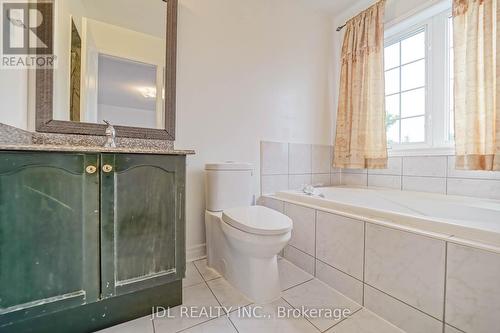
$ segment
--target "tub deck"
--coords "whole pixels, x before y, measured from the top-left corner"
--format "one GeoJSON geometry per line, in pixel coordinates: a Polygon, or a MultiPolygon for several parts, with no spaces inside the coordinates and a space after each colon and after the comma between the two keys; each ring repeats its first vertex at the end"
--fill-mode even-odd
{"type": "Polygon", "coordinates": [[[485,199],[418,192],[404,191],[376,188],[335,186],[329,187],[317,188],[315,196],[310,196],[298,191],[286,191],[277,193],[274,197],[281,200],[312,207],[319,210],[327,211],[346,216],[395,227],[399,229],[408,229],[446,240],[454,240],[458,242],[500,252],[500,201],[485,199]]]}

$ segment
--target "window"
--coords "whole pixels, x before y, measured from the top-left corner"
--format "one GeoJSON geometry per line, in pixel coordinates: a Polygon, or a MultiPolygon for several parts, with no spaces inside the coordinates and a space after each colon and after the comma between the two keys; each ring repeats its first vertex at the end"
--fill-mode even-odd
{"type": "Polygon", "coordinates": [[[402,39],[390,45],[385,48],[385,65],[386,97],[387,127],[388,141],[390,144],[413,143],[420,143],[425,142],[426,80],[426,36],[425,29],[402,39]]]}
{"type": "Polygon", "coordinates": [[[451,16],[448,19],[448,57],[449,61],[448,72],[449,81],[448,92],[448,105],[449,109],[448,122],[448,141],[453,143],[454,139],[454,97],[453,93],[454,89],[454,66],[453,33],[453,20],[451,16]]]}
{"type": "Polygon", "coordinates": [[[453,112],[452,95],[453,79],[451,30],[450,9],[437,6],[417,15],[389,28],[386,32],[384,58],[386,111],[387,115],[387,134],[388,144],[392,154],[409,150],[414,151],[419,149],[426,151],[452,147],[453,135],[453,112]]]}

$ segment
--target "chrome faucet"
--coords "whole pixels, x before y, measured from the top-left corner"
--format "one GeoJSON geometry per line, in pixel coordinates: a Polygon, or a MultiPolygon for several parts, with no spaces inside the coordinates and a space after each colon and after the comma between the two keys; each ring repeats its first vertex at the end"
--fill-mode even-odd
{"type": "Polygon", "coordinates": [[[325,198],[325,195],[322,193],[317,193],[316,188],[312,185],[305,185],[302,190],[303,193],[309,196],[319,196],[317,197],[325,198]]]}
{"type": "Polygon", "coordinates": [[[116,136],[116,131],[109,121],[104,120],[104,123],[108,125],[107,126],[105,133],[107,139],[106,140],[104,147],[109,148],[115,148],[116,146],[115,140],[116,136]]]}
{"type": "Polygon", "coordinates": [[[310,185],[305,185],[302,190],[303,193],[307,195],[311,196],[315,194],[315,190],[314,186],[310,185]]]}

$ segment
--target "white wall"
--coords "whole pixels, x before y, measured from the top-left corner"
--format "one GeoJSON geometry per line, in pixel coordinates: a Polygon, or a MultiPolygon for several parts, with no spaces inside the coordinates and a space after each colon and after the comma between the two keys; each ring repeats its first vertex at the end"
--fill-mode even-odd
{"type": "Polygon", "coordinates": [[[134,31],[129,29],[88,18],[87,21],[87,33],[90,33],[97,49],[101,53],[112,56],[123,58],[154,65],[165,66],[165,40],[154,36],[134,31]]]}
{"type": "Polygon", "coordinates": [[[5,124],[23,129],[28,129],[28,96],[27,92],[28,86],[28,70],[6,69],[0,69],[0,122],[5,124]]]}
{"type": "Polygon", "coordinates": [[[187,243],[188,251],[205,242],[204,225],[204,164],[208,162],[234,160],[253,163],[255,167],[254,183],[255,195],[259,192],[259,140],[329,144],[331,140],[332,126],[328,78],[332,32],[331,18],[303,7],[295,0],[263,0],[245,1],[223,0],[181,0],[179,16],[177,134],[176,148],[194,148],[198,154],[188,159],[187,210],[187,243]]]}

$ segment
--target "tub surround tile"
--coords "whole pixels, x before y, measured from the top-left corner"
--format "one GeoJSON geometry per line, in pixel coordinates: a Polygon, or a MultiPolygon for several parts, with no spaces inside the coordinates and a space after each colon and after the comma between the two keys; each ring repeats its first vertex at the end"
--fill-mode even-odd
{"type": "Polygon", "coordinates": [[[318,333],[317,329],[309,322],[304,318],[279,318],[279,309],[291,309],[293,308],[282,299],[280,299],[274,302],[255,309],[257,315],[263,318],[246,318],[242,316],[238,316],[236,312],[231,313],[230,318],[232,322],[233,322],[239,333],[288,333],[318,333]]]}
{"type": "Polygon", "coordinates": [[[206,307],[207,312],[211,312],[214,317],[213,319],[209,316],[193,317],[181,316],[181,305],[170,309],[169,314],[171,318],[154,318],[154,324],[155,332],[160,333],[172,333],[177,332],[216,318],[220,307],[218,302],[206,284],[204,283],[183,289],[183,307],[206,307]]]}
{"type": "Polygon", "coordinates": [[[342,168],[342,173],[351,174],[367,174],[368,172],[368,170],[366,169],[358,169],[344,168],[343,170],[342,168]]]}
{"type": "Polygon", "coordinates": [[[447,193],[450,195],[458,195],[476,197],[500,200],[500,180],[469,179],[449,178],[447,188],[447,193]]]}
{"type": "Polygon", "coordinates": [[[448,178],[460,178],[494,180],[500,180],[500,172],[496,171],[479,171],[463,170],[459,170],[455,168],[456,158],[455,156],[448,156],[448,178]]]}
{"type": "Polygon", "coordinates": [[[366,309],[362,309],[357,312],[331,329],[326,332],[329,333],[395,333],[406,333],[401,330],[395,326],[376,315],[372,312],[366,309]]]}
{"type": "Polygon", "coordinates": [[[332,158],[332,150],[331,146],[321,145],[312,145],[312,174],[330,174],[331,170],[332,158]]]}
{"type": "MultiPolygon", "coordinates": [[[[325,235],[343,237],[343,232],[351,236],[356,233],[348,230],[340,233],[335,227],[336,221],[328,221],[331,213],[316,211],[316,252],[309,255],[293,246],[287,246],[284,251],[284,256],[293,263],[312,274],[341,294],[360,304],[364,302],[366,308],[405,331],[411,333],[437,333],[490,332],[500,326],[500,283],[500,254],[456,244],[393,228],[366,223],[364,270],[365,283],[342,271],[333,267],[318,258],[323,255],[322,251],[332,250],[334,255],[343,252],[331,248],[339,243],[338,239],[333,245],[322,239],[325,235]],[[447,264],[445,256],[447,252],[447,264]]],[[[309,208],[293,205],[302,219],[312,221],[312,215],[309,208]]],[[[317,280],[312,280],[285,291],[292,291],[317,280]]],[[[315,292],[307,289],[309,300],[314,297],[315,292]]],[[[321,330],[327,324],[314,322],[321,330]]],[[[308,243],[305,239],[314,237],[310,235],[298,243],[308,243]]],[[[331,329],[332,333],[341,325],[336,325],[331,329]]],[[[306,297],[296,295],[296,299],[306,299],[306,297]]],[[[352,259],[352,254],[343,255],[352,259]]],[[[285,298],[293,305],[293,300],[285,298]]],[[[346,224],[350,219],[344,217],[346,224]]],[[[357,242],[353,239],[350,244],[357,242]]]]}
{"type": "Polygon", "coordinates": [[[404,331],[408,333],[442,333],[444,323],[408,305],[373,288],[365,284],[364,295],[365,307],[404,331]]]}
{"type": "Polygon", "coordinates": [[[368,176],[369,175],[365,174],[343,173],[341,175],[341,183],[342,185],[361,186],[367,186],[368,182],[368,176]]]}
{"type": "Polygon", "coordinates": [[[316,187],[321,187],[330,186],[331,182],[330,174],[313,174],[312,177],[312,185],[316,187]]]}
{"type": "Polygon", "coordinates": [[[500,172],[477,171],[455,170],[455,156],[421,156],[389,157],[387,169],[342,169],[333,167],[334,147],[326,145],[261,142],[261,182],[262,194],[269,194],[288,189],[300,189],[306,183],[316,186],[362,186],[398,189],[405,191],[414,191],[486,198],[500,200],[500,172]],[[270,179],[269,175],[281,175],[270,179]],[[327,172],[331,175],[328,181],[327,172]],[[286,182],[285,176],[289,177],[286,182]]]}
{"type": "Polygon", "coordinates": [[[341,173],[342,171],[342,169],[334,166],[333,164],[334,156],[333,147],[332,149],[332,157],[330,165],[331,168],[330,173],[341,173]]]}
{"type": "Polygon", "coordinates": [[[487,333],[497,330],[500,326],[500,255],[488,252],[450,243],[448,244],[447,265],[446,304],[446,322],[451,325],[466,332],[487,333]]]}
{"type": "Polygon", "coordinates": [[[341,174],[339,173],[332,173],[330,176],[330,182],[332,186],[337,186],[341,185],[341,174]]]}
{"type": "Polygon", "coordinates": [[[287,260],[286,259],[278,260],[278,266],[279,274],[280,278],[281,290],[286,290],[290,288],[313,279],[314,276],[301,269],[287,260]]]}
{"type": "Polygon", "coordinates": [[[263,195],[269,194],[273,194],[278,192],[288,190],[288,175],[272,175],[268,176],[262,176],[261,181],[261,185],[262,189],[261,191],[263,195]]]}
{"type": "Polygon", "coordinates": [[[260,205],[277,211],[281,213],[284,213],[284,202],[273,198],[267,197],[261,196],[258,201],[258,205],[260,205]]]}
{"type": "Polygon", "coordinates": [[[218,301],[223,307],[227,308],[231,308],[231,311],[248,305],[252,303],[252,301],[246,298],[241,292],[231,285],[228,281],[223,278],[219,278],[206,282],[218,301]]]}
{"type": "Polygon", "coordinates": [[[342,169],[337,167],[334,167],[332,164],[330,173],[342,173],[342,169]]]}
{"type": "Polygon", "coordinates": [[[336,290],[359,304],[363,304],[363,283],[360,281],[316,259],[316,278],[325,283],[336,290]]]}
{"type": "Polygon", "coordinates": [[[368,223],[366,227],[365,281],[367,283],[418,309],[436,318],[443,318],[444,281],[445,273],[445,242],[418,235],[368,223]]]}
{"type": "Polygon", "coordinates": [[[316,224],[315,217],[315,210],[297,205],[285,203],[285,214],[291,218],[293,222],[293,227],[291,239],[289,244],[310,255],[314,256],[315,250],[315,228],[316,224]]]}
{"type": "Polygon", "coordinates": [[[289,144],[289,174],[310,174],[312,171],[312,146],[308,144],[289,144]]]}
{"type": "Polygon", "coordinates": [[[291,190],[301,190],[306,186],[312,184],[312,175],[310,174],[307,174],[303,175],[289,175],[289,183],[288,188],[291,190]]]}
{"type": "Polygon", "coordinates": [[[318,211],[316,225],[316,257],[320,260],[360,280],[363,280],[364,240],[364,222],[324,212],[318,211]]]}
{"type": "Polygon", "coordinates": [[[218,272],[213,269],[208,267],[207,264],[207,259],[202,259],[200,260],[194,261],[194,264],[198,270],[205,281],[208,281],[221,277],[221,276],[218,272]]]}
{"type": "Polygon", "coordinates": [[[438,177],[446,177],[447,171],[447,156],[415,156],[413,157],[403,157],[403,175],[408,176],[415,176],[438,177]]]}
{"type": "Polygon", "coordinates": [[[261,171],[262,175],[287,175],[289,171],[288,164],[289,146],[287,143],[265,142],[261,142],[261,171]]]}
{"type": "Polygon", "coordinates": [[[401,176],[391,175],[381,175],[369,174],[368,177],[368,186],[371,187],[379,187],[395,189],[401,190],[402,186],[402,178],[401,176]]]}
{"type": "Polygon", "coordinates": [[[497,242],[491,241],[492,240],[485,241],[487,242],[478,240],[476,241],[459,237],[454,236],[450,236],[448,242],[449,243],[451,243],[468,247],[481,250],[487,251],[495,253],[500,254],[500,247],[497,242]]]}
{"type": "Polygon", "coordinates": [[[313,276],[315,273],[315,258],[299,250],[292,246],[287,245],[283,251],[283,257],[288,260],[292,263],[305,271],[313,276]]]}
{"type": "Polygon", "coordinates": [[[313,185],[319,187],[324,186],[341,185],[341,169],[332,167],[333,147],[326,145],[319,145],[269,142],[261,141],[261,195],[271,194],[285,190],[300,190],[306,185],[313,185]]]}
{"type": "Polygon", "coordinates": [[[405,191],[414,191],[434,193],[446,194],[446,178],[419,177],[413,176],[403,176],[402,183],[402,189],[405,191]]]}
{"type": "Polygon", "coordinates": [[[388,164],[386,169],[369,169],[368,172],[369,175],[402,175],[402,157],[389,157],[388,160],[388,164]]]}
{"type": "MultiPolygon", "coordinates": [[[[326,308],[333,309],[349,309],[351,314],[360,309],[361,306],[348,298],[329,287],[321,281],[315,279],[283,292],[283,298],[291,305],[296,308],[303,306],[310,309],[322,309],[326,308]]],[[[323,317],[318,318],[309,318],[310,322],[321,331],[325,331],[345,318],[339,319],[323,317]]]]}

